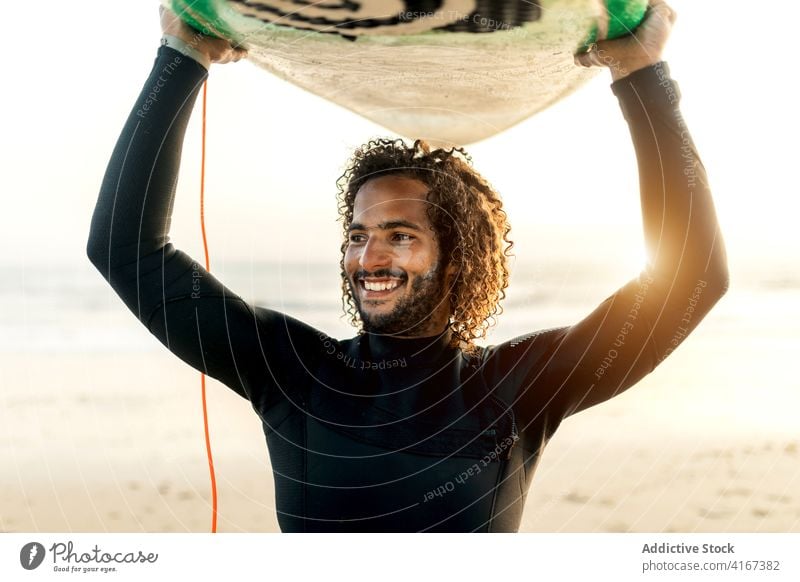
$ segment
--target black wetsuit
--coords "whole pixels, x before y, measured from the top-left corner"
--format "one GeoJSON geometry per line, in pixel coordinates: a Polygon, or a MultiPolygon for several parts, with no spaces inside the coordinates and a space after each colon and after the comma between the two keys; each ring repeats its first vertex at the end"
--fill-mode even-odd
{"type": "Polygon", "coordinates": [[[727,289],[726,260],[704,171],[678,111],[678,92],[663,63],[645,68],[612,85],[630,127],[638,159],[646,243],[654,258],[647,268],[573,326],[544,330],[484,349],[472,357],[448,346],[446,334],[433,338],[401,339],[362,335],[340,342],[283,313],[250,305],[167,241],[184,131],[207,70],[168,47],[160,47],[155,65],[113,151],[95,210],[88,247],[91,260],[130,309],[166,347],[190,365],[214,377],[250,401],[263,424],[274,474],[278,517],[282,531],[518,531],[525,500],[539,456],[563,418],[613,397],[643,378],[689,334],[727,289]]]}

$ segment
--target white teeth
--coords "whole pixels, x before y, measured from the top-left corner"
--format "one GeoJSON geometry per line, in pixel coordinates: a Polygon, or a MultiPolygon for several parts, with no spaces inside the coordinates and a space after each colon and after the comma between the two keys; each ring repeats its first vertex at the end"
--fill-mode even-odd
{"type": "Polygon", "coordinates": [[[365,281],[364,282],[365,289],[372,291],[379,291],[390,290],[395,288],[400,284],[397,282],[382,283],[365,281]]]}

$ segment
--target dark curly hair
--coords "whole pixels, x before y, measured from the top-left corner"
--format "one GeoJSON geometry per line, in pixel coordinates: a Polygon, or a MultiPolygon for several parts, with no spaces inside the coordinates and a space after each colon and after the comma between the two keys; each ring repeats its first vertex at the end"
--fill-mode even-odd
{"type": "Polygon", "coordinates": [[[449,325],[452,332],[451,345],[470,351],[475,349],[473,340],[484,336],[502,310],[499,303],[504,297],[509,278],[508,258],[513,244],[508,238],[510,227],[499,196],[485,179],[472,168],[472,159],[463,148],[431,149],[427,142],[418,139],[410,146],[401,139],[378,138],[371,140],[355,150],[344,173],[336,182],[338,189],[338,210],[343,228],[342,257],[340,261],[344,310],[353,325],[358,326],[360,319],[349,285],[344,263],[344,256],[348,243],[348,228],[352,222],[355,197],[360,187],[370,179],[382,175],[394,174],[416,179],[428,186],[427,199],[430,203],[427,212],[436,236],[444,266],[455,265],[457,273],[450,289],[451,316],[449,325]]]}

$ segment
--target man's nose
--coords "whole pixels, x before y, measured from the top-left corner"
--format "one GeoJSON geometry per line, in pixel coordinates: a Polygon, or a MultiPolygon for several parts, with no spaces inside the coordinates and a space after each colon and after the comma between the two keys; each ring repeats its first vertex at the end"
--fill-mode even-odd
{"type": "Polygon", "coordinates": [[[369,272],[374,271],[380,268],[391,266],[393,258],[392,250],[390,245],[376,237],[372,237],[365,244],[359,261],[361,268],[369,272]]]}

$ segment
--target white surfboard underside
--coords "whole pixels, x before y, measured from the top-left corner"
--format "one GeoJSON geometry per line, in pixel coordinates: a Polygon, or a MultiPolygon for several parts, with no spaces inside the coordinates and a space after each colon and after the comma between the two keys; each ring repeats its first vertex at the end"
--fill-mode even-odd
{"type": "MultiPolygon", "coordinates": [[[[606,16],[604,3],[598,0],[542,0],[540,20],[517,27],[486,33],[453,32],[379,31],[358,35],[356,40],[347,40],[334,35],[270,24],[246,16],[247,8],[233,4],[226,5],[225,20],[233,23],[249,53],[249,60],[278,76],[323,98],[347,108],[405,137],[425,139],[438,145],[449,144],[466,145],[494,135],[537,113],[572,92],[598,72],[574,65],[573,54],[597,22],[602,35],[606,16]]],[[[469,14],[474,8],[473,0],[454,0],[445,3],[437,25],[449,15],[469,14]]]]}

